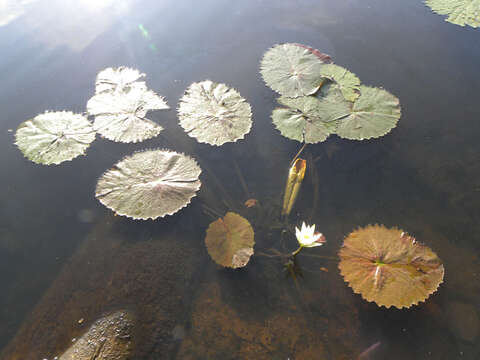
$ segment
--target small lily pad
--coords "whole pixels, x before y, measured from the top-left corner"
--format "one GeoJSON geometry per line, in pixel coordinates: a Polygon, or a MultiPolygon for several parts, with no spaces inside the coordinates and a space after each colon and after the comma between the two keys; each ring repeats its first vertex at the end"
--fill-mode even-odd
{"type": "Polygon", "coordinates": [[[100,202],[120,215],[130,217],[134,219],[153,219],[173,214],[190,203],[191,198],[195,196],[201,184],[199,177],[201,170],[195,160],[186,155],[166,150],[146,150],[126,157],[99,178],[96,189],[96,197],[100,202]]]}
{"type": "Polygon", "coordinates": [[[86,150],[95,139],[95,133],[90,122],[82,115],[67,111],[62,111],[58,112],[47,112],[36,116],[34,119],[26,121],[19,126],[16,132],[16,144],[22,152],[26,158],[36,163],[48,165],[60,163],[71,160],[80,155],[84,154],[86,150]]]}
{"type": "Polygon", "coordinates": [[[306,96],[296,98],[280,97],[277,102],[287,107],[274,109],[272,116],[273,122],[282,135],[288,138],[302,142],[311,143],[316,143],[325,141],[330,134],[335,133],[340,120],[350,113],[350,104],[346,101],[341,93],[335,87],[332,87],[320,97],[306,96]]]}
{"type": "Polygon", "coordinates": [[[338,84],[339,88],[347,101],[353,102],[357,99],[359,95],[359,91],[360,81],[358,77],[354,74],[348,70],[340,66],[333,64],[326,64],[321,67],[321,72],[322,76],[331,80],[338,84]]]}
{"type": "Polygon", "coordinates": [[[195,138],[200,142],[206,143],[219,146],[227,142],[234,142],[243,138],[250,131],[252,123],[251,118],[252,116],[251,107],[237,91],[225,85],[206,80],[201,82],[191,84],[180,101],[178,112],[181,126],[186,131],[188,135],[195,138]]]}
{"type": "Polygon", "coordinates": [[[463,26],[468,25],[475,28],[480,27],[480,0],[426,0],[425,3],[436,13],[442,15],[447,15],[446,21],[458,25],[463,26]]]}
{"type": "Polygon", "coordinates": [[[364,86],[359,86],[360,95],[354,103],[349,115],[342,119],[339,123],[336,132],[340,137],[355,140],[361,140],[380,137],[391,131],[396,125],[401,115],[399,100],[393,95],[383,89],[364,86]]]}
{"type": "Polygon", "coordinates": [[[265,53],[261,62],[260,71],[265,82],[270,88],[282,95],[288,97],[296,97],[310,95],[318,91],[324,79],[321,74],[321,67],[327,59],[323,62],[321,57],[314,53],[314,49],[299,44],[287,43],[286,44],[276,45],[265,53]]]}
{"type": "Polygon", "coordinates": [[[129,68],[124,66],[116,68],[107,68],[99,72],[96,79],[96,95],[105,92],[122,91],[129,87],[133,86],[142,85],[146,84],[142,81],[138,81],[144,77],[145,77],[145,74],[136,69],[129,68]]]}
{"type": "Polygon", "coordinates": [[[396,228],[389,229],[383,226],[371,225],[352,232],[345,240],[339,254],[340,259],[339,268],[344,279],[352,289],[366,300],[388,308],[392,306],[399,308],[409,307],[425,300],[434,292],[443,281],[444,269],[442,262],[430,248],[417,242],[413,237],[396,228]]]}
{"type": "Polygon", "coordinates": [[[143,81],[135,81],[144,75],[136,70],[122,67],[117,69],[108,68],[98,73],[96,85],[96,94],[87,102],[87,110],[89,114],[95,116],[94,129],[101,135],[113,141],[129,143],[142,141],[156,136],[164,129],[158,124],[146,117],[148,111],[155,110],[170,109],[165,100],[153,91],[148,89],[143,81]]]}
{"type": "Polygon", "coordinates": [[[223,218],[220,218],[210,224],[206,233],[205,243],[209,254],[216,263],[225,267],[238,268],[246,266],[254,252],[254,231],[248,220],[237,214],[229,211],[223,218]]]}

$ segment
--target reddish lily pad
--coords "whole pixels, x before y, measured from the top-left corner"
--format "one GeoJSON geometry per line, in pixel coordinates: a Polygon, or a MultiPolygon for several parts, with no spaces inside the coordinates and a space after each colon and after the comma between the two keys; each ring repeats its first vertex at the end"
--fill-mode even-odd
{"type": "Polygon", "coordinates": [[[340,259],[339,268],[344,279],[352,289],[366,300],[388,308],[392,306],[398,308],[409,307],[425,300],[434,292],[443,281],[444,269],[442,262],[430,248],[417,242],[415,238],[396,228],[389,229],[381,225],[370,225],[354,231],[347,236],[339,253],[340,259]]]}
{"type": "Polygon", "coordinates": [[[248,220],[237,214],[229,211],[223,218],[220,218],[210,224],[207,230],[205,241],[209,255],[217,263],[225,267],[238,268],[246,266],[254,252],[254,231],[248,220]]]}

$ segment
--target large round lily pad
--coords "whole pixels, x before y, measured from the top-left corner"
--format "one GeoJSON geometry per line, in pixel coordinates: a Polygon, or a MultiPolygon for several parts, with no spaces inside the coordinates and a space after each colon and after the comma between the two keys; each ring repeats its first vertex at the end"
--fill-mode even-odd
{"type": "Polygon", "coordinates": [[[349,115],[342,119],[339,123],[336,133],[343,138],[355,140],[361,140],[380,137],[391,131],[396,125],[401,115],[399,100],[393,95],[383,89],[364,86],[359,86],[360,95],[354,103],[349,115]]]}
{"type": "Polygon", "coordinates": [[[320,87],[324,78],[321,74],[321,68],[328,57],[322,59],[320,56],[313,51],[319,51],[299,44],[288,43],[284,44],[276,45],[265,53],[261,62],[260,72],[265,82],[269,87],[283,96],[292,97],[296,97],[310,95],[316,92],[320,87]]]}
{"type": "Polygon", "coordinates": [[[94,129],[102,136],[113,141],[130,143],[142,141],[156,136],[164,129],[158,124],[146,117],[148,111],[155,110],[170,109],[164,99],[153,91],[148,89],[143,81],[135,81],[144,75],[137,70],[121,67],[117,69],[109,68],[101,71],[97,77],[96,86],[96,94],[87,102],[87,110],[89,114],[95,116],[94,129]]]}
{"type": "Polygon", "coordinates": [[[333,87],[329,87],[330,90],[326,91],[323,95],[318,97],[310,96],[305,96],[296,98],[280,97],[277,102],[287,107],[274,109],[272,116],[273,123],[283,136],[297,141],[309,143],[316,143],[325,141],[330,134],[335,133],[340,120],[350,113],[350,105],[344,98],[339,90],[333,87]]]}
{"type": "Polygon", "coordinates": [[[16,132],[16,144],[22,152],[26,158],[36,163],[48,165],[61,163],[72,159],[80,155],[84,154],[86,150],[95,139],[95,133],[90,122],[82,115],[67,111],[62,111],[58,112],[47,112],[36,116],[34,119],[26,121],[19,126],[16,132]]]}
{"type": "Polygon", "coordinates": [[[227,85],[208,80],[191,84],[180,101],[178,111],[181,126],[186,131],[188,135],[195,138],[199,141],[213,145],[221,145],[227,142],[234,142],[243,138],[250,131],[252,123],[251,118],[252,116],[251,107],[237,91],[227,85]]]}
{"type": "Polygon", "coordinates": [[[413,237],[396,228],[389,229],[383,226],[371,225],[351,232],[345,240],[339,254],[340,259],[339,268],[342,275],[354,292],[360,294],[366,300],[388,308],[392,306],[399,308],[409,307],[425,300],[436,291],[443,280],[444,274],[444,268],[440,259],[430,248],[417,242],[413,237]]]}
{"type": "Polygon", "coordinates": [[[237,214],[229,211],[223,218],[220,218],[210,224],[206,233],[205,243],[209,254],[215,262],[225,267],[238,268],[246,266],[254,251],[254,231],[248,220],[237,214]]]}
{"type": "Polygon", "coordinates": [[[126,157],[99,178],[96,189],[96,196],[102,204],[116,212],[116,214],[138,219],[153,219],[173,214],[190,203],[191,198],[195,195],[201,184],[199,178],[201,170],[195,160],[186,155],[166,150],[148,150],[126,157]]]}
{"type": "Polygon", "coordinates": [[[463,26],[468,25],[475,28],[480,26],[480,0],[426,0],[425,3],[435,12],[441,15],[447,15],[446,21],[458,25],[463,26]]]}

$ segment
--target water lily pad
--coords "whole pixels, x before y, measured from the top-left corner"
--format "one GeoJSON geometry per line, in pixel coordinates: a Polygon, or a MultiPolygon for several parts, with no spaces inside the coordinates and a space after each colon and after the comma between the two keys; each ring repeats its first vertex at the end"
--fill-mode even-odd
{"type": "Polygon", "coordinates": [[[401,115],[400,106],[398,98],[383,89],[364,86],[359,86],[360,95],[353,105],[350,114],[340,121],[336,133],[343,138],[357,140],[361,140],[380,137],[391,131],[396,125],[401,115]]]}
{"type": "Polygon", "coordinates": [[[237,214],[229,211],[223,218],[220,218],[210,224],[206,233],[205,243],[209,254],[215,262],[225,267],[238,268],[246,266],[254,251],[254,231],[248,220],[237,214]]]}
{"type": "Polygon", "coordinates": [[[147,150],[126,157],[99,178],[96,189],[96,197],[103,204],[118,214],[136,219],[153,219],[173,214],[190,203],[191,198],[194,197],[201,184],[199,177],[201,170],[195,160],[186,155],[166,150],[147,150]]]}
{"type": "Polygon", "coordinates": [[[435,13],[442,15],[447,15],[446,21],[462,26],[468,25],[475,28],[480,26],[480,0],[426,0],[425,2],[435,13]]]}
{"type": "Polygon", "coordinates": [[[190,136],[195,138],[200,142],[206,143],[219,146],[227,142],[234,142],[243,138],[250,131],[252,123],[251,118],[252,116],[251,107],[237,91],[225,85],[206,80],[201,82],[191,84],[180,101],[178,111],[181,126],[190,136]]]}
{"type": "Polygon", "coordinates": [[[444,274],[444,268],[440,259],[430,248],[417,242],[413,237],[396,228],[389,229],[383,226],[371,225],[352,232],[345,240],[339,254],[340,259],[339,268],[344,279],[352,289],[366,300],[388,308],[392,306],[399,308],[409,307],[425,300],[436,291],[443,280],[444,274]]]}
{"type": "Polygon", "coordinates": [[[326,64],[321,67],[321,72],[322,76],[331,80],[335,82],[339,87],[342,93],[346,100],[353,102],[357,99],[359,95],[359,91],[360,81],[358,77],[354,74],[348,70],[340,66],[333,64],[326,64]]]}
{"type": "Polygon", "coordinates": [[[145,86],[144,81],[137,81],[146,76],[138,70],[122,66],[117,68],[107,68],[99,72],[96,79],[96,95],[103,92],[120,91],[124,90],[129,87],[134,86],[140,85],[145,86]]]}
{"type": "Polygon", "coordinates": [[[316,143],[325,141],[330,134],[335,133],[340,120],[350,113],[350,105],[336,88],[330,86],[330,90],[326,92],[323,96],[316,97],[312,96],[305,96],[296,98],[280,97],[277,102],[287,107],[274,109],[272,113],[272,118],[273,122],[282,135],[290,139],[308,143],[316,143]]]}
{"type": "Polygon", "coordinates": [[[36,163],[48,165],[55,164],[59,164],[65,161],[69,161],[78,156],[84,154],[86,150],[95,139],[95,133],[90,122],[82,115],[67,111],[62,111],[58,112],[48,112],[38,115],[34,118],[23,123],[19,126],[16,132],[16,144],[22,152],[26,158],[36,163]]]}
{"type": "Polygon", "coordinates": [[[261,62],[260,71],[265,82],[269,87],[283,96],[292,97],[304,96],[313,94],[318,91],[324,79],[321,74],[321,68],[324,63],[321,58],[313,52],[311,48],[297,44],[288,43],[286,44],[276,45],[265,53],[261,62]]]}
{"type": "Polygon", "coordinates": [[[142,76],[137,70],[122,67],[117,69],[105,69],[98,74],[96,85],[96,94],[87,102],[87,112],[95,117],[94,128],[99,134],[113,141],[130,143],[142,141],[156,136],[164,129],[158,124],[146,117],[148,111],[153,110],[170,109],[164,99],[153,91],[148,89],[143,81],[135,81],[142,76]]]}

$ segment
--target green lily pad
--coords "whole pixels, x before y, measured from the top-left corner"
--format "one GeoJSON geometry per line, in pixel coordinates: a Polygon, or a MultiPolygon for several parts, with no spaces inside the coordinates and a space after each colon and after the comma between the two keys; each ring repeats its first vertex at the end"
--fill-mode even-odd
{"type": "Polygon", "coordinates": [[[283,96],[292,97],[299,97],[313,94],[318,91],[324,79],[321,74],[321,68],[324,63],[321,58],[312,51],[317,50],[298,44],[287,43],[287,44],[276,45],[265,53],[261,62],[260,72],[265,82],[269,87],[283,96]]]}
{"type": "Polygon", "coordinates": [[[98,73],[96,94],[87,102],[87,110],[89,114],[94,116],[94,129],[102,136],[113,141],[129,143],[142,141],[157,136],[163,129],[160,125],[146,117],[148,111],[155,110],[170,109],[165,100],[153,91],[148,89],[143,81],[134,81],[143,75],[136,70],[125,68],[112,69],[110,68],[98,73]]]}
{"type": "Polygon", "coordinates": [[[354,103],[350,113],[339,122],[336,132],[342,138],[357,140],[361,140],[380,137],[391,131],[396,125],[401,115],[400,105],[398,98],[383,89],[364,86],[359,86],[360,95],[354,103]]]}
{"type": "Polygon", "coordinates": [[[475,28],[480,26],[480,0],[426,0],[425,3],[436,13],[442,15],[447,15],[446,21],[458,25],[463,26],[468,25],[475,28]]]}
{"type": "Polygon", "coordinates": [[[219,146],[227,142],[234,142],[243,138],[250,131],[252,124],[251,118],[252,116],[251,107],[241,95],[235,90],[225,85],[208,80],[191,84],[180,101],[178,109],[180,124],[187,134],[201,142],[219,146]]]}
{"type": "Polygon", "coordinates": [[[354,74],[348,70],[340,66],[333,64],[326,64],[321,67],[321,75],[335,82],[338,86],[346,100],[353,102],[357,99],[359,95],[359,91],[360,81],[358,77],[354,74]]]}
{"type": "Polygon", "coordinates": [[[116,212],[116,214],[137,219],[153,219],[173,214],[182,208],[188,205],[200,187],[201,183],[199,177],[201,170],[195,160],[186,155],[166,150],[146,150],[126,157],[99,178],[96,189],[96,197],[102,204],[116,212]]]}
{"type": "Polygon", "coordinates": [[[237,214],[229,211],[223,218],[220,218],[210,224],[206,233],[205,243],[209,254],[216,263],[225,267],[238,268],[246,266],[254,252],[254,231],[248,220],[237,214]]]}
{"type": "Polygon", "coordinates": [[[272,113],[272,118],[273,122],[282,135],[290,139],[308,143],[318,143],[326,140],[329,135],[335,133],[340,120],[350,113],[350,105],[344,98],[338,89],[330,86],[328,91],[321,91],[325,94],[319,97],[309,96],[295,98],[279,97],[278,102],[287,108],[276,108],[272,113]]]}
{"type": "Polygon", "coordinates": [[[425,300],[438,289],[444,278],[444,267],[437,255],[428,247],[419,243],[411,236],[396,228],[389,229],[375,224],[354,231],[347,236],[339,253],[340,260],[339,268],[344,279],[352,289],[366,300],[388,308],[392,306],[399,308],[409,307],[425,300]]]}
{"type": "Polygon", "coordinates": [[[16,132],[16,144],[22,152],[26,158],[36,163],[48,165],[60,163],[71,160],[80,155],[84,154],[86,150],[95,139],[95,133],[90,122],[82,115],[67,111],[62,111],[58,112],[47,112],[36,116],[34,119],[26,121],[19,126],[16,132]]]}

